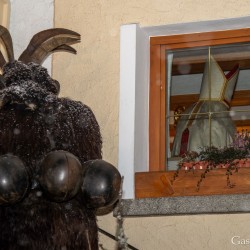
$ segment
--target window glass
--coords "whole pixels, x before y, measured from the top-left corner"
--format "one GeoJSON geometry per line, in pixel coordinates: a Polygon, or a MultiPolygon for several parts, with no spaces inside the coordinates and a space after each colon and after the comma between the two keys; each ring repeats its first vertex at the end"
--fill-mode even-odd
{"type": "Polygon", "coordinates": [[[188,151],[195,151],[199,152],[202,148],[211,146],[220,147],[230,146],[232,143],[237,133],[248,133],[250,126],[250,108],[248,98],[250,87],[250,43],[238,43],[224,46],[199,47],[188,49],[170,50],[166,50],[166,108],[166,140],[167,170],[175,170],[180,156],[188,151]]]}

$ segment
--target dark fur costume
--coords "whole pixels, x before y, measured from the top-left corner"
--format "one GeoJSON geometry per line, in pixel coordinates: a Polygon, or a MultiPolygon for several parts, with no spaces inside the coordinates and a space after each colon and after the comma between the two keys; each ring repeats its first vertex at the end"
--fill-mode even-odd
{"type": "Polygon", "coordinates": [[[46,70],[38,64],[32,63],[27,64],[17,61],[5,64],[3,73],[4,83],[0,95],[0,155],[11,153],[20,158],[28,168],[31,180],[33,180],[31,190],[21,202],[11,206],[0,207],[0,249],[50,250],[54,249],[67,250],[72,249],[77,250],[90,249],[94,250],[98,249],[96,217],[93,210],[88,209],[86,205],[82,203],[78,196],[67,202],[58,203],[49,201],[44,195],[36,180],[40,170],[40,165],[46,154],[54,150],[65,150],[77,156],[81,163],[87,160],[101,158],[101,149],[102,141],[98,124],[90,108],[83,104],[66,98],[57,98],[59,83],[51,79],[46,70]]]}
{"type": "Polygon", "coordinates": [[[67,250],[75,249],[80,250],[98,249],[97,232],[97,228],[94,213],[83,206],[78,202],[74,200],[67,203],[53,203],[41,197],[38,198],[36,193],[32,194],[21,203],[11,207],[1,208],[0,219],[1,223],[0,228],[1,232],[0,241],[0,249],[5,250],[67,250]]]}

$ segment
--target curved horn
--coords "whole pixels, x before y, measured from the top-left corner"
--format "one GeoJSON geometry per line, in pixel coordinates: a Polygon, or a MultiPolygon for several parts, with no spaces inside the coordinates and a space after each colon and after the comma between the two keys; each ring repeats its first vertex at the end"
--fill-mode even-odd
{"type": "Polygon", "coordinates": [[[73,54],[77,54],[77,51],[72,47],[68,45],[64,44],[65,45],[62,45],[52,50],[51,53],[65,51],[63,52],[68,52],[73,54]]]}
{"type": "Polygon", "coordinates": [[[6,62],[6,61],[2,53],[1,52],[0,50],[0,69],[2,69],[6,62]]]}
{"type": "Polygon", "coordinates": [[[74,54],[78,53],[77,52],[74,48],[68,45],[64,44],[60,46],[59,46],[54,49],[49,51],[40,50],[37,52],[42,52],[38,54],[40,55],[36,57],[34,56],[32,56],[32,62],[34,62],[41,65],[46,59],[48,56],[56,52],[68,52],[74,54]]]}
{"type": "Polygon", "coordinates": [[[8,59],[10,62],[14,60],[14,58],[13,45],[11,36],[7,28],[4,27],[0,25],[0,38],[5,48],[7,53],[8,59]]]}
{"type": "Polygon", "coordinates": [[[50,54],[54,49],[58,48],[63,45],[67,45],[76,43],[80,41],[80,34],[77,33],[70,30],[58,28],[56,29],[51,29],[40,32],[35,35],[31,40],[27,48],[26,49],[19,58],[19,60],[25,62],[23,63],[34,62],[40,62],[50,54]]]}
{"type": "Polygon", "coordinates": [[[59,48],[62,46],[68,46],[67,43],[70,44],[76,43],[80,41],[79,40],[74,38],[62,37],[54,37],[47,41],[46,41],[39,47],[33,52],[34,53],[27,58],[21,59],[19,60],[22,61],[25,63],[34,62],[40,64],[52,53],[55,51],[61,51],[63,50],[59,48]]]}

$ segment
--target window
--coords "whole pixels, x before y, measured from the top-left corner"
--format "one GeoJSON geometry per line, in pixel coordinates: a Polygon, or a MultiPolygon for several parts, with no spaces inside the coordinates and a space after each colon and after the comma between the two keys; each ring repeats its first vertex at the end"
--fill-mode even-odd
{"type": "MultiPolygon", "coordinates": [[[[152,191],[152,186],[148,185],[154,175],[159,177],[159,173],[163,173],[163,177],[162,182],[165,183],[166,151],[166,80],[167,74],[166,51],[176,51],[180,49],[184,49],[208,46],[217,46],[241,42],[249,43],[249,17],[224,20],[160,26],[150,27],[141,27],[137,24],[132,24],[121,26],[120,63],[120,101],[119,124],[119,169],[124,177],[124,199],[135,198],[135,190],[141,189],[144,197],[148,197],[147,194],[152,191]]],[[[162,191],[155,196],[162,196],[162,191]]],[[[243,94],[249,95],[245,91],[243,94]]],[[[176,103],[178,106],[178,97],[176,103]]]]}
{"type": "MultiPolygon", "coordinates": [[[[233,65],[239,64],[241,70],[239,80],[245,80],[240,90],[236,91],[232,102],[236,112],[241,111],[245,118],[247,111],[235,107],[244,106],[243,109],[248,110],[250,91],[250,83],[245,81],[248,77],[250,65],[248,63],[249,60],[250,28],[236,30],[199,33],[162,37],[151,38],[151,58],[150,107],[150,114],[149,119],[150,123],[149,132],[150,130],[149,157],[149,165],[150,171],[164,171],[166,168],[167,156],[169,156],[167,149],[171,148],[170,137],[170,132],[174,133],[173,125],[169,130],[168,124],[170,114],[166,111],[175,110],[182,107],[187,107],[198,100],[198,95],[190,94],[171,96],[169,85],[170,85],[170,79],[177,79],[173,85],[181,79],[187,82],[181,88],[188,88],[188,81],[197,81],[197,76],[201,81],[204,64],[209,53],[213,54],[216,60],[224,72],[233,68],[233,65]],[[171,55],[174,63],[170,63],[171,55]],[[172,70],[167,70],[169,65],[172,70]],[[155,84],[158,82],[162,84],[155,84]]],[[[235,121],[236,126],[247,127],[250,123],[247,119],[245,121],[239,120],[235,121]]],[[[216,89],[214,85],[212,89],[216,89]]]]}

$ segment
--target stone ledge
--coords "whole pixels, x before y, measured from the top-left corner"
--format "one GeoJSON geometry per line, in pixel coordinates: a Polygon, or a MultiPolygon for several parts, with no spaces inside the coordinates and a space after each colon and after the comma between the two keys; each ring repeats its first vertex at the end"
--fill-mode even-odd
{"type": "MultiPolygon", "coordinates": [[[[131,199],[123,200],[122,213],[124,217],[135,216],[163,216],[180,215],[203,214],[242,213],[246,213],[250,212],[250,194],[238,194],[234,195],[222,195],[200,196],[173,197],[159,198],[155,198],[131,199]]],[[[117,214],[117,207],[114,211],[114,216],[118,215],[117,214]]]]}

